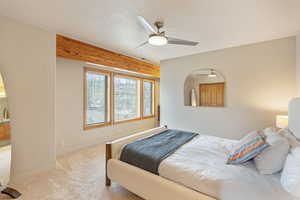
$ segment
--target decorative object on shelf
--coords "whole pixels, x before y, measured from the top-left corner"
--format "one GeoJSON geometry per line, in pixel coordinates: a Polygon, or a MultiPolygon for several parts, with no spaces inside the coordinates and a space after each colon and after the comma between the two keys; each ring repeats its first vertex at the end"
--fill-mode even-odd
{"type": "Polygon", "coordinates": [[[191,106],[196,107],[197,106],[197,102],[196,93],[195,89],[192,89],[191,92],[191,106]]]}
{"type": "Polygon", "coordinates": [[[5,121],[9,120],[9,112],[7,108],[5,107],[3,110],[3,120],[7,120],[5,121]]]}
{"type": "Polygon", "coordinates": [[[277,115],[276,118],[276,127],[279,128],[284,128],[288,127],[288,116],[286,115],[277,115]]]}
{"type": "Polygon", "coordinates": [[[5,98],[6,96],[6,94],[4,84],[2,77],[0,77],[0,98],[5,98]]]}
{"type": "Polygon", "coordinates": [[[214,69],[208,68],[210,69],[201,69],[193,71],[190,75],[186,78],[184,88],[184,106],[194,106],[217,107],[225,107],[225,80],[221,73],[214,69]]]}

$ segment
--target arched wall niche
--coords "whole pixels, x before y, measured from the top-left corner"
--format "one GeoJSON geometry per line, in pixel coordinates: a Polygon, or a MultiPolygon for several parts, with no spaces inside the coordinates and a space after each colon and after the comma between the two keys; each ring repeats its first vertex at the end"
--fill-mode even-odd
{"type": "Polygon", "coordinates": [[[5,69],[7,68],[1,65],[0,66],[0,74],[2,78],[3,83],[5,87],[5,92],[8,99],[7,105],[9,112],[10,120],[9,124],[10,128],[10,147],[11,151],[10,156],[11,157],[10,164],[10,168],[8,176],[9,178],[8,182],[4,183],[7,184],[17,182],[17,181],[13,179],[14,171],[15,171],[16,163],[15,161],[16,157],[12,155],[14,155],[16,151],[15,147],[19,145],[17,145],[15,132],[16,128],[15,121],[17,120],[13,117],[16,116],[16,112],[14,108],[15,107],[14,105],[17,100],[18,102],[18,100],[14,92],[15,91],[14,86],[15,81],[14,80],[15,77],[9,72],[10,71],[5,69]]]}
{"type": "Polygon", "coordinates": [[[11,157],[11,136],[9,108],[8,103],[8,99],[6,87],[6,83],[3,77],[3,75],[0,70],[0,161],[1,159],[0,168],[0,185],[4,186],[8,184],[10,179],[11,157]]]}
{"type": "Polygon", "coordinates": [[[225,95],[225,79],[223,75],[218,71],[214,69],[210,68],[202,68],[204,69],[199,69],[192,72],[186,77],[184,85],[184,105],[187,106],[200,107],[198,106],[217,107],[223,107],[225,102],[224,103],[225,95]]]}

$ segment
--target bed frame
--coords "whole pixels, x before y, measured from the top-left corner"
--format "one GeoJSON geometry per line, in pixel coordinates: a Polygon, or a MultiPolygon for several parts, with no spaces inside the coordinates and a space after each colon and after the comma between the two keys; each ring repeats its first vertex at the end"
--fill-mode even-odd
{"type": "Polygon", "coordinates": [[[150,200],[181,200],[185,199],[192,200],[214,200],[216,199],[206,195],[186,187],[154,174],[121,161],[118,158],[121,150],[123,146],[129,143],[146,137],[155,134],[159,133],[167,129],[167,127],[159,127],[142,132],[118,139],[106,144],[106,186],[111,186],[111,180],[118,183],[130,191],[145,199],[150,200]]]}
{"type": "MultiPolygon", "coordinates": [[[[124,137],[106,144],[106,186],[110,186],[111,180],[118,183],[130,191],[147,200],[182,200],[186,199],[191,200],[213,200],[216,199],[206,195],[156,175],[148,172],[144,170],[128,164],[119,160],[119,155],[121,150],[124,145],[137,140],[163,131],[167,129],[167,127],[161,127],[149,130],[126,137],[124,137]]],[[[300,139],[300,125],[299,121],[300,115],[300,98],[294,98],[289,105],[289,129],[293,132],[296,137],[300,139]]]]}

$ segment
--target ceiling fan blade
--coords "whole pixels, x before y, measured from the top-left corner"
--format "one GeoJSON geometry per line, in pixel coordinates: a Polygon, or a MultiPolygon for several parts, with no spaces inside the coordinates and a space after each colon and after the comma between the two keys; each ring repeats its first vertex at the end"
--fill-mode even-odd
{"type": "Polygon", "coordinates": [[[147,23],[149,22],[144,18],[145,17],[139,16],[137,17],[142,26],[148,31],[153,32],[151,33],[156,33],[155,29],[149,24],[151,23],[147,23]]]}
{"type": "Polygon", "coordinates": [[[169,37],[168,38],[168,44],[184,45],[190,46],[194,46],[198,45],[198,42],[196,42],[185,40],[175,38],[169,37]]]}
{"type": "Polygon", "coordinates": [[[139,48],[149,43],[147,42],[149,41],[146,41],[142,43],[135,48],[139,48]]]}

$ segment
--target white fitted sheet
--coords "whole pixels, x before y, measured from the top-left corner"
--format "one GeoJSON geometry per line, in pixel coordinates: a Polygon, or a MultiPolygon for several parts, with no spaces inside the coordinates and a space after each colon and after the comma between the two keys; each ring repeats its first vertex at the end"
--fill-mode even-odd
{"type": "Polygon", "coordinates": [[[173,154],[164,160],[159,167],[159,174],[163,177],[200,192],[222,200],[248,200],[278,200],[296,200],[297,198],[293,197],[288,193],[284,191],[280,184],[280,174],[270,175],[261,175],[256,169],[252,161],[249,162],[243,165],[227,165],[226,162],[229,149],[237,142],[234,140],[230,140],[212,136],[200,135],[184,145],[173,154]]]}

